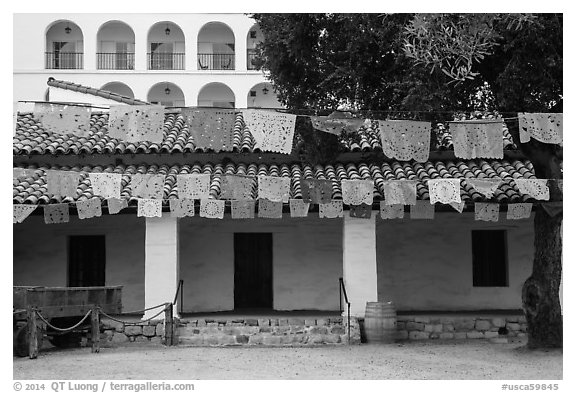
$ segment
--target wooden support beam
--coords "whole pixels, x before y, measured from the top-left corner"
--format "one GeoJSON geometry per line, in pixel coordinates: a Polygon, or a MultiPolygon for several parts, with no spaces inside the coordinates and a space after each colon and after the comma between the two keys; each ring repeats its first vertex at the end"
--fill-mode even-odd
{"type": "Polygon", "coordinates": [[[174,341],[173,336],[174,336],[173,315],[173,304],[169,303],[165,309],[165,336],[166,346],[170,346],[174,345],[174,341]]]}
{"type": "Polygon", "coordinates": [[[91,351],[93,353],[99,353],[100,349],[100,333],[99,324],[100,320],[99,315],[99,307],[95,306],[92,310],[91,317],[91,344],[92,342],[91,351]]]}
{"type": "Polygon", "coordinates": [[[29,335],[29,359],[36,359],[38,355],[39,348],[38,341],[38,329],[36,311],[34,308],[29,308],[27,311],[28,335],[29,335]]]}

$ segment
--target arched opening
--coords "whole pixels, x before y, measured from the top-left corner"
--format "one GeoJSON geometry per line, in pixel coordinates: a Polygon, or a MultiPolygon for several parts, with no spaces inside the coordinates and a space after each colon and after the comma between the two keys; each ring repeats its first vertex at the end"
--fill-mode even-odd
{"type": "Polygon", "coordinates": [[[131,88],[127,85],[121,82],[110,82],[105,84],[105,85],[101,87],[101,90],[103,90],[115,93],[121,95],[125,97],[134,98],[134,94],[131,88]]]}
{"type": "Polygon", "coordinates": [[[279,102],[271,84],[266,82],[264,82],[256,85],[251,88],[248,93],[247,102],[247,108],[283,108],[282,104],[279,102]]]}
{"type": "Polygon", "coordinates": [[[198,97],[198,106],[214,107],[231,108],[235,108],[235,96],[232,90],[226,85],[222,83],[217,82],[213,82],[206,85],[200,90],[198,97]]]}
{"type": "Polygon", "coordinates": [[[185,39],[184,34],[179,26],[172,22],[159,22],[152,26],[148,34],[147,53],[148,70],[181,70],[185,69],[185,39]]]}
{"type": "Polygon", "coordinates": [[[256,70],[256,55],[257,53],[256,48],[259,43],[263,41],[264,37],[262,32],[258,24],[255,24],[249,31],[247,37],[247,70],[256,70]]]}
{"type": "Polygon", "coordinates": [[[49,27],[46,33],[45,69],[83,69],[83,35],[82,31],[77,24],[68,20],[63,20],[54,23],[49,27]]]}
{"type": "Polygon", "coordinates": [[[161,82],[154,85],[149,91],[147,97],[147,101],[154,104],[158,104],[166,106],[179,107],[185,106],[185,99],[183,91],[179,87],[173,83],[169,82],[161,82]]]}
{"type": "Polygon", "coordinates": [[[97,34],[97,69],[126,70],[134,70],[135,35],[132,28],[125,23],[120,21],[109,21],[101,26],[97,34]]]}
{"type": "Polygon", "coordinates": [[[228,25],[220,22],[209,22],[202,27],[198,35],[198,70],[235,70],[235,38],[233,32],[228,25]]]}

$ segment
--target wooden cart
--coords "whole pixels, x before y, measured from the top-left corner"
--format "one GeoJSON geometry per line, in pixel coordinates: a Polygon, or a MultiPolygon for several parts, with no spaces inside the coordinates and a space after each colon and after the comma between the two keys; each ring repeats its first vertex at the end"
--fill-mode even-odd
{"type": "Polygon", "coordinates": [[[41,347],[36,343],[31,346],[31,340],[40,341],[46,335],[52,344],[59,347],[64,347],[80,341],[82,334],[86,332],[91,325],[98,322],[96,307],[108,314],[118,314],[122,312],[121,299],[122,286],[82,287],[47,287],[13,286],[14,353],[18,356],[32,356],[32,346],[41,347]],[[66,329],[79,323],[90,310],[92,310],[92,318],[88,318],[71,332],[63,332],[49,327],[45,330],[41,328],[44,324],[37,324],[37,312],[52,325],[59,328],[66,329]],[[31,326],[39,326],[35,329],[31,329],[31,326]]]}

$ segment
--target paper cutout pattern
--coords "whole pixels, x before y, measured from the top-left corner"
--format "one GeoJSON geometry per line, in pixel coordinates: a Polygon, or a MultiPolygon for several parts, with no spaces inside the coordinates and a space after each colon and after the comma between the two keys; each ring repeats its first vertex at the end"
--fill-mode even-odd
{"type": "Polygon", "coordinates": [[[226,199],[241,200],[252,199],[252,191],[254,187],[255,181],[255,177],[251,176],[231,175],[221,175],[221,188],[220,199],[226,199]]]}
{"type": "Polygon", "coordinates": [[[357,218],[367,219],[371,218],[371,205],[366,204],[362,204],[360,205],[350,205],[349,214],[350,217],[357,218]]]}
{"type": "Polygon", "coordinates": [[[88,137],[90,130],[90,124],[91,108],[87,107],[73,105],[61,105],[45,103],[36,103],[34,107],[34,117],[38,119],[42,124],[43,128],[50,133],[66,135],[67,134],[72,134],[82,138],[88,137]]]}
{"type": "Polygon", "coordinates": [[[121,191],[121,185],[122,175],[113,173],[89,173],[89,178],[92,186],[93,194],[105,198],[115,198],[119,199],[121,191]]]}
{"type": "Polygon", "coordinates": [[[428,160],[430,151],[431,122],[399,120],[378,120],[378,125],[383,151],[386,156],[390,158],[395,158],[401,161],[409,161],[413,159],[419,162],[424,162],[428,160]]]}
{"type": "Polygon", "coordinates": [[[475,203],[475,220],[480,221],[484,221],[497,222],[499,219],[499,204],[493,203],[475,203]]]}
{"type": "Polygon", "coordinates": [[[107,201],[108,210],[109,214],[118,214],[120,211],[128,206],[127,200],[123,199],[113,198],[108,198],[107,201]]]}
{"type": "Polygon", "coordinates": [[[13,223],[21,223],[36,209],[37,205],[15,204],[13,206],[13,223]]]}
{"type": "Polygon", "coordinates": [[[255,147],[263,151],[268,151],[286,154],[290,154],[292,150],[296,115],[271,111],[248,109],[242,111],[245,124],[249,129],[255,140],[255,147]]]}
{"type": "Polygon", "coordinates": [[[69,206],[66,202],[62,204],[52,204],[44,206],[44,219],[46,224],[66,223],[69,222],[69,206]]]}
{"type": "Polygon", "coordinates": [[[563,202],[549,202],[547,203],[542,203],[541,205],[546,212],[550,217],[554,217],[559,214],[563,211],[563,202]]]}
{"type": "Polygon", "coordinates": [[[74,198],[77,192],[79,181],[82,175],[80,173],[71,171],[49,170],[48,169],[46,178],[47,180],[47,190],[49,194],[53,194],[55,196],[69,197],[74,198]]]}
{"type": "Polygon", "coordinates": [[[323,203],[330,203],[332,196],[332,180],[306,179],[302,179],[300,182],[302,197],[303,200],[308,203],[318,204],[323,203]]]}
{"type": "Polygon", "coordinates": [[[477,191],[483,195],[488,198],[492,198],[497,189],[502,182],[502,179],[498,178],[496,179],[492,178],[488,179],[467,178],[466,181],[469,184],[477,191]]]}
{"type": "Polygon", "coordinates": [[[200,210],[200,217],[209,218],[220,219],[224,219],[225,201],[223,200],[205,199],[201,199],[200,210]]]}
{"type": "Polygon", "coordinates": [[[283,205],[282,201],[271,201],[267,199],[259,199],[258,204],[258,218],[282,219],[282,211],[283,205]]]}
{"type": "Polygon", "coordinates": [[[178,174],[177,179],[178,195],[180,199],[208,199],[210,194],[210,174],[178,174]]]}
{"type": "Polygon", "coordinates": [[[130,186],[132,190],[132,196],[147,199],[162,199],[164,194],[164,185],[165,177],[164,175],[142,174],[132,174],[130,181],[130,186]]]}
{"type": "Polygon", "coordinates": [[[232,219],[253,219],[255,214],[255,201],[251,199],[247,200],[231,200],[231,215],[232,219]]]}
{"type": "Polygon", "coordinates": [[[343,202],[340,200],[333,200],[329,203],[325,204],[319,204],[319,218],[334,218],[343,217],[343,202]]]}
{"type": "Polygon", "coordinates": [[[234,110],[221,109],[215,108],[186,108],[181,111],[186,118],[190,133],[193,135],[195,147],[203,149],[211,149],[216,152],[233,150],[233,131],[236,117],[234,110]]]}
{"type": "Polygon", "coordinates": [[[324,132],[340,136],[342,132],[349,133],[357,133],[359,128],[364,124],[364,119],[350,118],[351,119],[339,118],[333,118],[321,116],[309,116],[311,120],[313,127],[318,130],[324,132]]]}
{"type": "Polygon", "coordinates": [[[462,201],[458,203],[453,202],[448,204],[454,208],[457,212],[462,213],[463,210],[465,206],[465,202],[463,201],[462,201]]]}
{"type": "Polygon", "coordinates": [[[532,206],[532,203],[517,203],[515,204],[508,204],[507,217],[505,217],[509,220],[527,219],[530,218],[532,206]]]}
{"type": "Polygon", "coordinates": [[[563,141],[563,113],[519,113],[519,131],[521,143],[527,143],[532,138],[544,143],[555,144],[561,144],[563,141]]]}
{"type": "Polygon", "coordinates": [[[159,144],[163,142],[164,112],[164,107],[159,105],[116,105],[109,108],[108,131],[110,136],[117,139],[133,143],[147,141],[159,144]]]}
{"type": "Polygon", "coordinates": [[[547,185],[547,179],[525,179],[514,179],[514,183],[515,182],[520,192],[538,200],[549,200],[550,196],[549,193],[549,189],[547,185]]]}
{"type": "Polygon", "coordinates": [[[290,202],[290,213],[292,218],[296,218],[307,217],[309,209],[310,203],[308,203],[301,199],[290,199],[289,204],[290,202]]]}
{"type": "Polygon", "coordinates": [[[83,219],[96,217],[100,217],[102,214],[101,206],[101,202],[99,198],[92,198],[87,200],[79,201],[76,204],[78,216],[79,219],[83,219]]]}
{"type": "Polygon", "coordinates": [[[170,213],[171,217],[193,217],[195,214],[194,203],[194,199],[170,199],[169,201],[170,209],[170,213]]]}
{"type": "Polygon", "coordinates": [[[158,199],[148,199],[144,198],[142,199],[138,199],[138,204],[137,217],[145,217],[149,218],[154,217],[162,217],[162,200],[158,199]]]}
{"type": "Polygon", "coordinates": [[[387,205],[384,201],[380,201],[380,214],[382,219],[404,219],[404,205],[387,205]]]}
{"type": "Polygon", "coordinates": [[[290,195],[290,186],[291,178],[287,177],[265,176],[258,176],[258,199],[267,199],[273,202],[281,202],[288,203],[290,195]]]}
{"type": "Polygon", "coordinates": [[[460,186],[460,179],[428,179],[428,185],[430,197],[430,203],[433,204],[439,202],[444,204],[457,203],[461,203],[460,186]]]}
{"type": "Polygon", "coordinates": [[[417,193],[416,188],[418,181],[414,180],[393,180],[391,181],[385,181],[383,185],[385,200],[386,205],[415,205],[417,193]]]}
{"type": "Polygon", "coordinates": [[[343,203],[349,205],[359,205],[364,204],[371,205],[373,201],[373,196],[374,184],[373,180],[345,180],[345,179],[341,181],[343,203]]]}
{"type": "Polygon", "coordinates": [[[31,169],[17,168],[13,168],[13,179],[17,179],[20,180],[30,178],[34,176],[35,174],[35,170],[31,169]]]}
{"type": "Polygon", "coordinates": [[[410,219],[434,219],[434,206],[426,201],[416,201],[416,204],[410,206],[410,219]]]}
{"type": "Polygon", "coordinates": [[[486,120],[477,121],[471,120],[462,122],[450,122],[450,131],[452,135],[455,155],[457,157],[466,159],[483,158],[488,158],[503,159],[503,122],[499,120],[492,121],[486,120]]]}

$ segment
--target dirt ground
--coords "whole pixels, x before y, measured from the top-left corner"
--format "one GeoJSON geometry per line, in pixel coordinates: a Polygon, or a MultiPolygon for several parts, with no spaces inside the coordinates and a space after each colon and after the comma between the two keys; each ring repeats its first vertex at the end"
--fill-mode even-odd
{"type": "Polygon", "coordinates": [[[92,354],[88,348],[42,350],[36,360],[13,357],[13,377],[17,380],[40,379],[79,379],[206,380],[235,380],[291,379],[304,380],[327,379],[405,379],[409,380],[432,379],[505,379],[562,380],[562,350],[527,350],[522,342],[503,344],[496,344],[481,340],[455,341],[435,341],[426,342],[407,342],[403,344],[343,346],[301,347],[296,348],[280,347],[167,347],[156,345],[132,343],[116,347],[102,348],[100,353],[92,354]]]}

